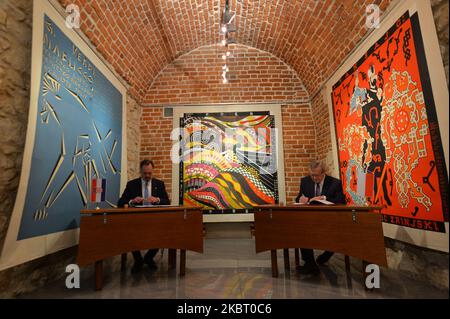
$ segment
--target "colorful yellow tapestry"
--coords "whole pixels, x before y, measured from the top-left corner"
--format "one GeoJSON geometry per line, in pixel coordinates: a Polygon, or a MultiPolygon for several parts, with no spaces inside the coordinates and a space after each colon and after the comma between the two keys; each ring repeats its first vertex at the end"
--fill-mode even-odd
{"type": "Polygon", "coordinates": [[[246,211],[256,205],[277,203],[278,199],[274,123],[273,117],[266,112],[240,113],[217,113],[187,114],[180,119],[183,130],[183,139],[181,145],[182,160],[180,164],[180,203],[187,205],[199,205],[211,213],[238,212],[246,211]]]}

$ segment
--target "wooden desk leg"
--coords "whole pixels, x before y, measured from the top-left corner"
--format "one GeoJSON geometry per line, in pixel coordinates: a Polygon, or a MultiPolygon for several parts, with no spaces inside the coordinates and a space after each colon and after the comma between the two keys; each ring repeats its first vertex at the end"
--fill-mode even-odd
{"type": "Polygon", "coordinates": [[[350,260],[348,255],[345,255],[345,269],[347,273],[350,273],[350,260]]]}
{"type": "Polygon", "coordinates": [[[184,276],[185,275],[186,261],[186,250],[181,249],[180,252],[180,277],[184,276]]]}
{"type": "Polygon", "coordinates": [[[101,260],[95,262],[95,290],[101,290],[102,288],[103,267],[103,261],[101,260]]]}
{"type": "Polygon", "coordinates": [[[289,251],[289,249],[285,249],[283,250],[284,260],[284,266],[286,270],[289,270],[290,268],[289,251]]]}
{"type": "Polygon", "coordinates": [[[176,256],[177,252],[176,249],[169,249],[168,252],[168,259],[169,269],[173,269],[176,268],[176,256]]]}
{"type": "Polygon", "coordinates": [[[127,260],[127,253],[123,253],[122,255],[121,253],[121,271],[125,271],[126,270],[127,260]]]}
{"type": "Polygon", "coordinates": [[[299,249],[297,248],[295,248],[295,266],[298,267],[300,266],[300,260],[299,249]]]}
{"type": "Polygon", "coordinates": [[[277,255],[277,251],[275,250],[271,250],[271,254],[272,272],[272,277],[278,277],[278,272],[277,255]]]}

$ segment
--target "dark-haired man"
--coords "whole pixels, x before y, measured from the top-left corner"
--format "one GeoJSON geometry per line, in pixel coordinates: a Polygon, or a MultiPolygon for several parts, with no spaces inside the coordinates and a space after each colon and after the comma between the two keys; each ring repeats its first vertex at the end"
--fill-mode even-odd
{"type": "MultiPolygon", "coordinates": [[[[165,187],[164,182],[152,177],[154,166],[153,160],[143,160],[140,164],[140,171],[141,177],[128,182],[122,195],[118,202],[118,207],[123,207],[126,205],[133,206],[145,204],[158,205],[169,205],[170,203],[165,187]]],[[[140,251],[133,251],[134,263],[132,270],[133,273],[140,271],[142,268],[144,263],[148,265],[151,269],[156,269],[157,267],[153,259],[159,249],[149,249],[143,258],[140,251]]]]}

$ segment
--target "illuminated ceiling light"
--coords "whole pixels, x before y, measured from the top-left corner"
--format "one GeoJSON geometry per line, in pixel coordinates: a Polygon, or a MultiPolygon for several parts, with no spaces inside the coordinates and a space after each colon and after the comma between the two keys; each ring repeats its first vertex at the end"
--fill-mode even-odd
{"type": "Polygon", "coordinates": [[[229,83],[228,82],[228,80],[226,74],[227,76],[227,72],[223,72],[222,75],[223,81],[221,81],[225,84],[229,83]]]}
{"type": "Polygon", "coordinates": [[[225,74],[224,73],[222,83],[225,84],[229,83],[228,82],[228,79],[227,79],[225,74]]]}
{"type": "Polygon", "coordinates": [[[222,80],[223,84],[229,83],[229,79],[227,77],[227,73],[229,72],[229,68],[227,64],[227,59],[232,57],[231,53],[228,49],[228,44],[232,43],[236,43],[236,41],[230,37],[230,33],[235,32],[237,28],[231,23],[235,18],[237,13],[231,14],[229,10],[229,0],[225,0],[225,7],[222,16],[222,20],[220,26],[220,31],[219,33],[223,35],[223,39],[221,40],[221,44],[225,47],[224,54],[221,56],[225,63],[222,67],[222,80]]]}

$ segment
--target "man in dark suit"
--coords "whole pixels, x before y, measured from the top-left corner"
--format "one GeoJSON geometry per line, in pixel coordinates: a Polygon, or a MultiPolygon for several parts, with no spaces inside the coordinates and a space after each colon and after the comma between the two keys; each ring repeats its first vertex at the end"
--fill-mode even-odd
{"type": "MultiPolygon", "coordinates": [[[[345,195],[344,197],[341,181],[325,174],[325,166],[319,161],[313,161],[310,165],[310,175],[301,179],[299,193],[295,201],[298,203],[308,204],[315,200],[326,200],[335,204],[346,204],[345,195]]],[[[314,251],[311,249],[301,249],[302,257],[305,262],[305,264],[298,269],[300,273],[309,274],[319,274],[319,269],[317,265],[326,263],[334,253],[327,251],[317,257],[317,263],[314,259],[314,251]]]]}
{"type": "MultiPolygon", "coordinates": [[[[143,160],[140,164],[140,169],[141,177],[128,182],[122,195],[118,202],[118,207],[123,207],[127,205],[131,207],[137,205],[147,204],[156,205],[169,205],[170,201],[163,181],[153,178],[152,177],[154,166],[153,161],[149,160],[143,160]]],[[[159,249],[149,249],[143,258],[140,251],[133,251],[134,263],[132,270],[133,273],[140,271],[143,267],[144,263],[148,265],[152,269],[156,269],[157,267],[153,259],[159,249]]]]}

